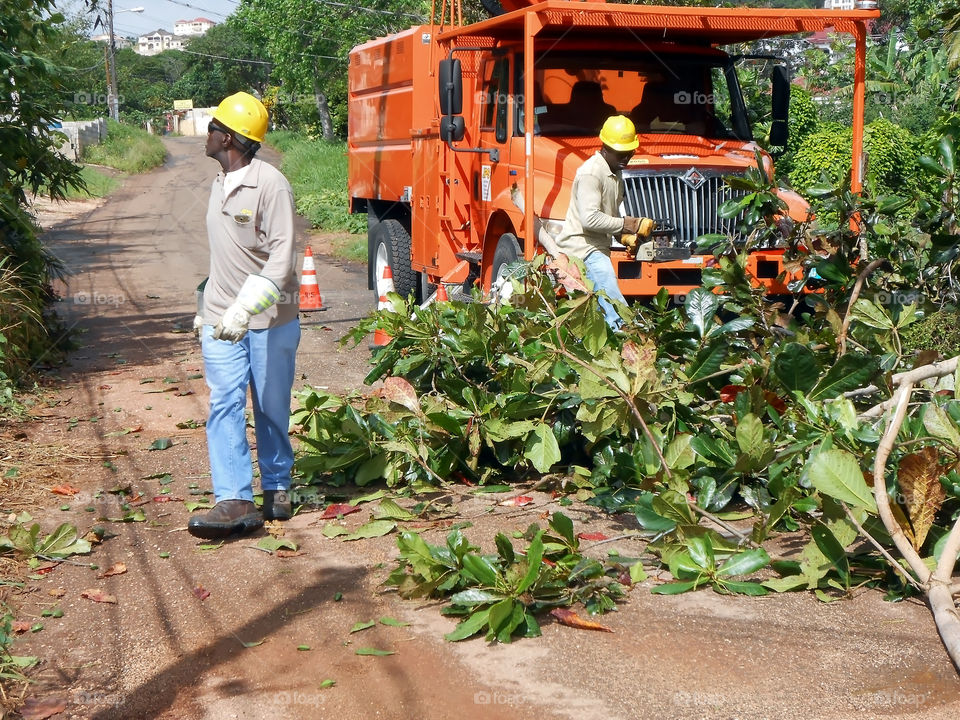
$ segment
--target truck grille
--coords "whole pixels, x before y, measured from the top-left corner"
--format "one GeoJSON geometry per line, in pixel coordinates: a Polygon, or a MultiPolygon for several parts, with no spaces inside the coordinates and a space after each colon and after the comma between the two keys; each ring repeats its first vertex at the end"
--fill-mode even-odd
{"type": "Polygon", "coordinates": [[[626,212],[632,216],[654,218],[662,228],[667,223],[675,229],[674,244],[688,246],[702,235],[716,233],[732,237],[738,236],[737,227],[743,214],[729,220],[721,219],[717,213],[719,207],[729,199],[746,195],[743,191],[735,191],[725,184],[722,174],[691,168],[683,172],[667,173],[624,173],[626,212]]]}

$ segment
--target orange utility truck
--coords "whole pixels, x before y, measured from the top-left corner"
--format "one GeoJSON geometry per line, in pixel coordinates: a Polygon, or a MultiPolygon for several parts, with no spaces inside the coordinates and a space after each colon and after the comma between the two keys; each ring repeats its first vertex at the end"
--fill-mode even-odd
{"type": "MultiPolygon", "coordinates": [[[[508,263],[542,252],[532,229],[537,216],[555,236],[566,213],[575,171],[599,146],[598,131],[608,115],[629,115],[638,129],[640,146],[625,172],[625,215],[654,218],[659,225],[652,245],[634,258],[615,244],[611,257],[623,292],[628,298],[654,295],[663,287],[676,296],[697,287],[709,256],[698,251],[697,238],[712,233],[735,235],[737,221],[720,219],[717,208],[734,194],[722,179],[756,165],[757,151],[732,56],[721,48],[732,44],[824,30],[852,35],[855,46],[852,190],[861,190],[866,24],[879,16],[874,0],[863,0],[851,11],[643,6],[593,2],[501,0],[502,13],[478,23],[463,24],[458,3],[448,0],[430,22],[353,48],[349,62],[349,190],[351,211],[368,213],[369,285],[379,297],[384,267],[390,264],[398,293],[424,299],[438,282],[490,287],[508,263]]],[[[772,293],[786,293],[782,247],[752,250],[748,270],[772,293]]],[[[771,75],[772,144],[786,142],[790,77],[779,65],[771,75]]],[[[795,220],[806,218],[806,204],[793,192],[781,191],[795,220]]]]}

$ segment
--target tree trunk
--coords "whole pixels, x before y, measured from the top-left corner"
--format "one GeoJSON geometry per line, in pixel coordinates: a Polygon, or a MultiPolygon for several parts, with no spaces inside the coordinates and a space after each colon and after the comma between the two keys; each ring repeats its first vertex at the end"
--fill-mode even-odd
{"type": "Polygon", "coordinates": [[[318,113],[320,120],[324,140],[331,141],[335,140],[332,121],[326,94],[320,92],[315,84],[314,89],[314,94],[318,113]]]}

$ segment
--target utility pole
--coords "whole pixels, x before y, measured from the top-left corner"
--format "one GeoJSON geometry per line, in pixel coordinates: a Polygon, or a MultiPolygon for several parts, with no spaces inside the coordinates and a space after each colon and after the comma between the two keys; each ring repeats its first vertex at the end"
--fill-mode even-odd
{"type": "Polygon", "coordinates": [[[113,4],[112,0],[108,0],[107,7],[109,42],[108,93],[107,101],[109,117],[115,121],[119,121],[117,89],[117,82],[115,64],[115,46],[113,12],[113,4]]]}

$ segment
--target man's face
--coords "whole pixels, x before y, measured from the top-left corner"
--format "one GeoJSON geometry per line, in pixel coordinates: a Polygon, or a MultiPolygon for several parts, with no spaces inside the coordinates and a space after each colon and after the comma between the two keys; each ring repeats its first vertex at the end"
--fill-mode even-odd
{"type": "Polygon", "coordinates": [[[603,144],[600,152],[602,156],[606,161],[611,171],[616,172],[621,171],[626,168],[630,160],[636,152],[634,150],[624,151],[618,151],[603,144]]]}
{"type": "Polygon", "coordinates": [[[213,157],[219,153],[226,149],[230,135],[229,131],[214,121],[211,121],[208,126],[207,140],[205,150],[206,156],[213,157]]]}

